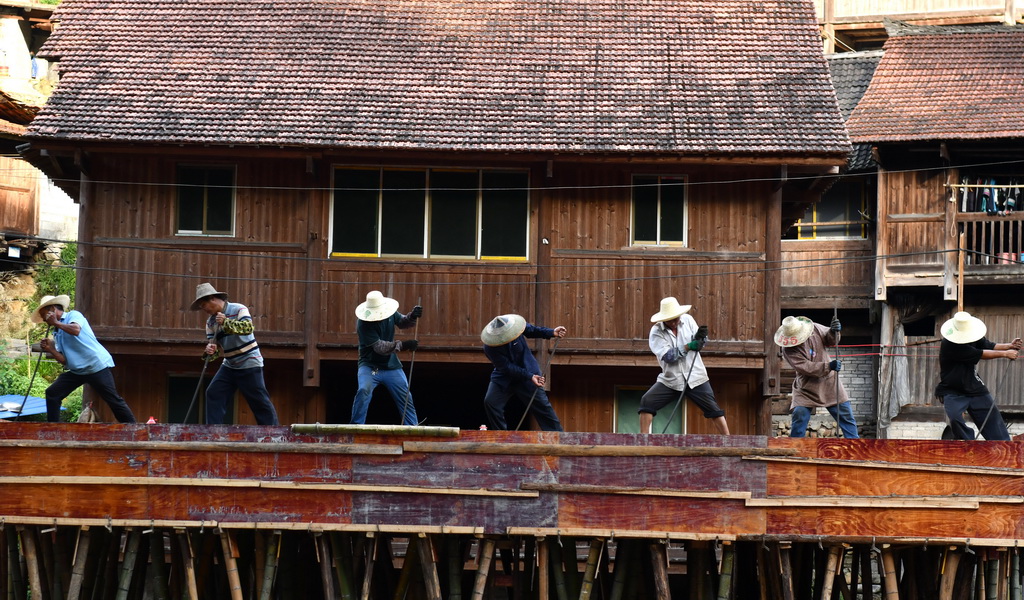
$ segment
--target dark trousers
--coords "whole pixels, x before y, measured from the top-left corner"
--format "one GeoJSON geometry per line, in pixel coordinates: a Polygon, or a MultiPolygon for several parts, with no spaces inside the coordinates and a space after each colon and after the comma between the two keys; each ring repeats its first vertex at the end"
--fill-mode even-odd
{"type": "Polygon", "coordinates": [[[993,398],[990,394],[979,396],[964,396],[956,394],[948,394],[943,397],[943,405],[950,422],[951,429],[956,439],[961,440],[975,440],[975,434],[967,425],[963,415],[964,411],[968,413],[980,431],[985,440],[1010,440],[1007,427],[993,398]]]}
{"type": "Polygon", "coordinates": [[[491,428],[497,430],[508,430],[505,415],[505,408],[509,400],[515,397],[519,398],[525,408],[533,397],[529,412],[535,416],[542,431],[563,431],[561,424],[543,388],[536,387],[530,379],[528,381],[511,384],[505,389],[491,381],[484,399],[485,411],[491,428]]]}
{"type": "Polygon", "coordinates": [[[111,368],[106,368],[97,372],[86,375],[81,375],[68,371],[63,372],[45,391],[47,410],[47,421],[52,422],[60,422],[61,401],[75,390],[86,383],[108,404],[118,422],[123,423],[135,423],[136,419],[125,401],[117,392],[111,368]]]}
{"type": "Polygon", "coordinates": [[[247,401],[259,425],[278,425],[278,417],[265,385],[262,368],[234,369],[221,366],[206,390],[206,424],[223,424],[228,403],[236,391],[240,391],[247,401]]]}

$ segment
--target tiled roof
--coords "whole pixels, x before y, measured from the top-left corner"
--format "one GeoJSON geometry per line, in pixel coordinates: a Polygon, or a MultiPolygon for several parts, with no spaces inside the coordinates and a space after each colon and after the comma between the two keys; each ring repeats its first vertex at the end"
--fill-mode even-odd
{"type": "Polygon", "coordinates": [[[506,151],[843,154],[850,149],[823,57],[812,0],[336,0],[239,2],[223,0],[64,0],[54,15],[61,23],[40,54],[61,61],[62,79],[46,108],[30,127],[30,137],[121,142],[506,151]]]}
{"type": "Polygon", "coordinates": [[[975,29],[910,28],[903,31],[904,35],[889,38],[884,47],[884,53],[868,89],[847,122],[853,142],[903,142],[927,140],[973,140],[1024,137],[1024,27],[988,27],[975,29]]]}
{"type": "MultiPolygon", "coordinates": [[[[828,62],[840,110],[844,119],[848,119],[867,89],[883,53],[880,49],[862,52],[851,52],[827,55],[828,62]]],[[[870,144],[855,143],[848,159],[847,170],[851,172],[873,169],[877,166],[872,157],[870,144]]]]}

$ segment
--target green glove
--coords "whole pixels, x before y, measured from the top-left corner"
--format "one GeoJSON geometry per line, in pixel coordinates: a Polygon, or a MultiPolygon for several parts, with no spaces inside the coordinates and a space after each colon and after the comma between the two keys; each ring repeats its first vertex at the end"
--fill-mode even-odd
{"type": "Polygon", "coordinates": [[[254,333],[254,327],[252,321],[229,319],[225,319],[222,325],[222,329],[226,333],[234,335],[246,335],[254,333]]]}
{"type": "Polygon", "coordinates": [[[704,347],[705,341],[704,339],[694,339],[686,344],[686,348],[691,351],[700,351],[704,347]]]}

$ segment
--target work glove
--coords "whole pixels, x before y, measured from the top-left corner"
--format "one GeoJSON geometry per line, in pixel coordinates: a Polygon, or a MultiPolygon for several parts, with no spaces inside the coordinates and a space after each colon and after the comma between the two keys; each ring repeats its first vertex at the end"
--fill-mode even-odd
{"type": "Polygon", "coordinates": [[[401,346],[400,350],[404,350],[415,351],[418,347],[418,340],[406,340],[401,342],[401,346]]]}
{"type": "Polygon", "coordinates": [[[832,360],[829,364],[829,370],[839,372],[842,368],[842,362],[839,360],[832,360]]]}
{"type": "Polygon", "coordinates": [[[699,326],[695,336],[696,339],[706,339],[708,336],[708,326],[704,325],[699,326]]]}
{"type": "Polygon", "coordinates": [[[254,327],[252,321],[231,319],[225,319],[221,326],[223,331],[229,334],[238,335],[246,335],[254,333],[254,327]]]}
{"type": "Polygon", "coordinates": [[[661,357],[661,360],[666,363],[674,363],[678,361],[680,357],[676,349],[672,348],[661,357]]]}
{"type": "Polygon", "coordinates": [[[700,351],[704,346],[707,340],[703,339],[694,339],[686,344],[686,349],[693,351],[700,351]]]}
{"type": "Polygon", "coordinates": [[[830,326],[830,332],[837,333],[841,331],[842,327],[838,317],[833,317],[830,326]]]}
{"type": "Polygon", "coordinates": [[[415,305],[409,315],[409,317],[413,319],[417,319],[422,316],[423,308],[419,305],[415,305]]]}

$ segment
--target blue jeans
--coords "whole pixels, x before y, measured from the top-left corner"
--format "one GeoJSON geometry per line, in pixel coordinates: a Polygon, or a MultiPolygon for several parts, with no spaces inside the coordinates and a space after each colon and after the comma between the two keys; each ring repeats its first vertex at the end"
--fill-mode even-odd
{"type": "Polygon", "coordinates": [[[62,400],[76,389],[84,384],[90,385],[97,394],[108,404],[119,423],[135,423],[136,419],[124,399],[117,393],[111,368],[106,368],[97,372],[86,375],[75,374],[70,371],[63,372],[58,377],[45,391],[47,410],[47,421],[52,422],[59,422],[62,400]]]}
{"type": "Polygon", "coordinates": [[[243,369],[233,369],[221,365],[206,391],[206,424],[224,424],[227,403],[238,389],[245,398],[259,425],[278,425],[278,417],[265,385],[262,367],[243,369]]]}
{"type": "Polygon", "coordinates": [[[951,429],[956,439],[963,440],[975,440],[975,434],[966,424],[963,415],[964,411],[968,413],[980,431],[985,440],[1011,440],[1007,428],[999,410],[995,405],[994,398],[989,394],[981,396],[965,396],[954,394],[948,394],[943,397],[944,409],[950,421],[951,429]]]}
{"type": "Polygon", "coordinates": [[[399,412],[403,417],[403,425],[418,425],[418,419],[406,376],[402,369],[377,369],[367,365],[359,365],[357,374],[358,388],[353,405],[351,419],[351,424],[365,424],[368,408],[375,388],[379,385],[384,385],[391,395],[399,412]]]}
{"type": "MultiPolygon", "coordinates": [[[[844,402],[838,405],[826,407],[831,416],[835,419],[842,433],[844,438],[853,439],[859,438],[855,419],[850,402],[844,402]]],[[[811,414],[811,408],[798,406],[791,411],[791,430],[790,437],[799,438],[805,437],[807,427],[811,414]]]]}

